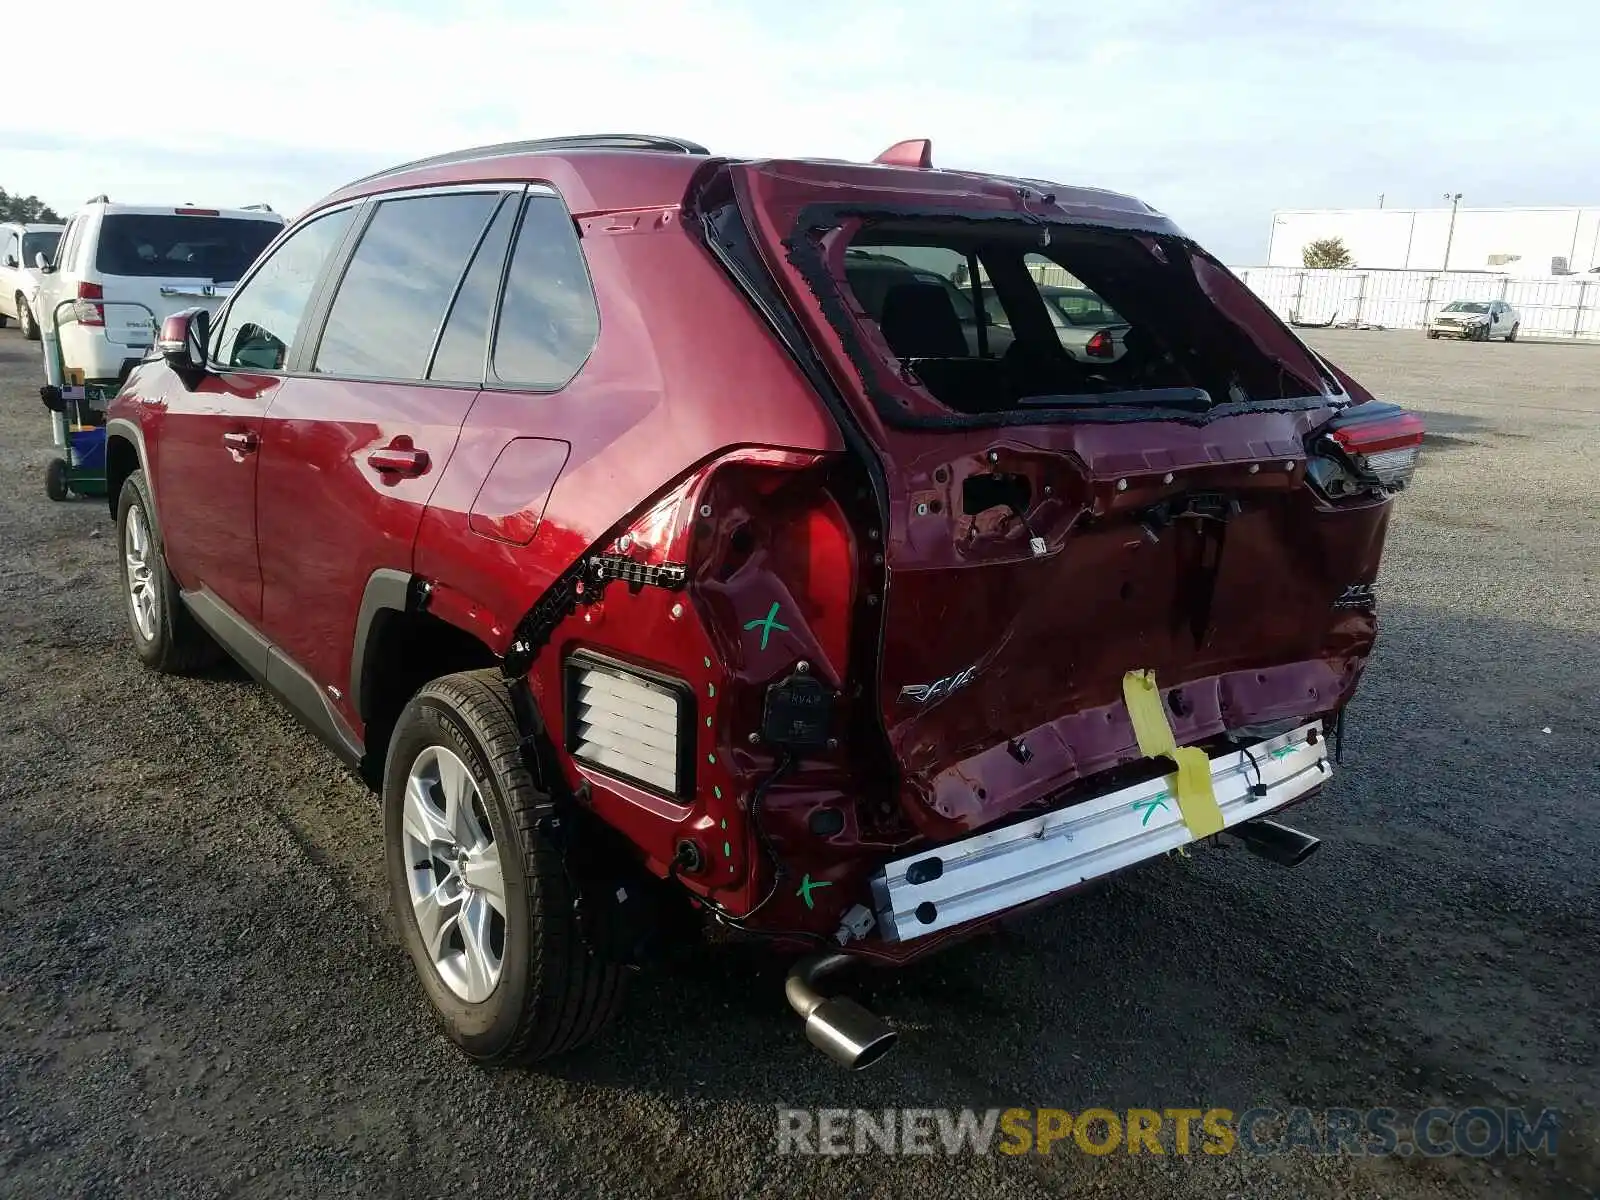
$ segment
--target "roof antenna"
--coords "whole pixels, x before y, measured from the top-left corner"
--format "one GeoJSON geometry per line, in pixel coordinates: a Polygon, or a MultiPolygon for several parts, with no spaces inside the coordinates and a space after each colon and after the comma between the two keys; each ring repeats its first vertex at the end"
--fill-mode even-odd
{"type": "Polygon", "coordinates": [[[925,169],[930,169],[932,166],[931,139],[910,139],[896,143],[877,156],[873,161],[877,164],[925,169]]]}

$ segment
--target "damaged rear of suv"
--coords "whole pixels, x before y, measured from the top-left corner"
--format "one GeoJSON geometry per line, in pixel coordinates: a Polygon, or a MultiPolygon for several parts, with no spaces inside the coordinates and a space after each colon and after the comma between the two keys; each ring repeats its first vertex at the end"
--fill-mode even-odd
{"type": "MultiPolygon", "coordinates": [[[[301,222],[363,204],[338,249],[308,268],[318,298],[278,350],[290,388],[337,387],[325,401],[269,399],[261,434],[260,574],[334,535],[275,549],[268,532],[275,411],[303,434],[354,395],[362,405],[291,499],[303,508],[358,455],[390,497],[380,540],[341,549],[302,606],[273,618],[272,581],[254,583],[267,681],[349,756],[382,776],[395,900],[416,966],[452,1037],[484,1060],[552,1054],[596,1033],[620,997],[622,969],[700,920],[802,952],[787,987],[813,1041],[845,1066],[867,1066],[892,1045],[892,1029],[849,1000],[825,997],[819,981],[856,958],[901,964],[1025,907],[1225,831],[1272,860],[1300,862],[1317,841],[1268,818],[1330,778],[1330,742],[1374,644],[1374,584],[1394,494],[1411,480],[1422,438],[1418,417],[1375,400],[1295,338],[1235,277],[1147,205],[1112,193],[932,168],[927,143],[900,143],[872,164],[727,159],[663,139],[601,137],[499,147],[426,161],[351,186],[301,222]],[[525,179],[528,194],[484,204],[486,225],[434,326],[430,380],[470,299],[461,409],[425,452],[410,429],[422,402],[388,378],[315,382],[318,338],[386,205],[525,179]],[[293,651],[317,605],[345,614],[320,629],[349,631],[349,653],[308,662],[293,651]],[[1068,344],[1048,306],[1065,293],[1106,326],[1068,344]],[[513,334],[530,371],[501,379],[497,364],[513,334]],[[401,525],[394,472],[412,481],[415,522],[401,525]],[[523,256],[536,209],[542,248],[523,256]]],[[[174,594],[214,636],[221,620],[202,565],[169,557],[174,594]]],[[[240,381],[175,325],[162,334],[174,369],[240,381]]],[[[136,375],[119,406],[127,444],[112,485],[145,460],[134,393],[160,390],[136,375]]],[[[177,536],[189,514],[164,504],[141,549],[177,536]]],[[[455,392],[425,392],[437,413],[455,392]]]]}

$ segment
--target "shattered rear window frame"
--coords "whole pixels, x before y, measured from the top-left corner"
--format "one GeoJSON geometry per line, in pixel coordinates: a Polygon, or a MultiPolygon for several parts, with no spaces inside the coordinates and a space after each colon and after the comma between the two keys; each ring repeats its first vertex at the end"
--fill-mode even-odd
{"type": "MultiPolygon", "coordinates": [[[[803,207],[783,244],[788,260],[802,277],[842,345],[881,420],[889,426],[904,429],[948,430],[1050,424],[1109,424],[1168,421],[1197,426],[1237,415],[1304,412],[1348,402],[1341,393],[1324,393],[1266,401],[1224,402],[1203,410],[1121,406],[1097,410],[1092,404],[1021,409],[985,414],[918,414],[907,412],[902,401],[880,383],[879,374],[888,366],[868,347],[818,244],[818,237],[840,226],[845,219],[924,219],[975,224],[1000,223],[1103,230],[1160,237],[1180,242],[1191,255],[1206,252],[1163,218],[1153,215],[1151,219],[1048,221],[1032,215],[1013,212],[984,213],[950,206],[841,203],[818,203],[803,207]]],[[[1320,359],[1309,347],[1305,350],[1314,364],[1320,359]]],[[[1278,317],[1262,306],[1269,320],[1278,317]]]]}

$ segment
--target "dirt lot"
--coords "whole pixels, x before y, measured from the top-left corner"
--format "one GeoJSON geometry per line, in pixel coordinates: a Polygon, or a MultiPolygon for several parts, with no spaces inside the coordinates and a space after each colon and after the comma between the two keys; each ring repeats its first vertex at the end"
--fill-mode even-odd
{"type": "Polygon", "coordinates": [[[6,329],[0,340],[0,835],[7,863],[0,906],[0,1193],[35,1200],[72,1196],[919,1196],[1304,1197],[1585,1196],[1599,1186],[1600,821],[1594,803],[1600,735],[1600,347],[1435,343],[1410,333],[1322,333],[1316,341],[1382,394],[1426,411],[1434,432],[1416,488],[1402,500],[1382,583],[1383,642],[1350,719],[1347,761],[1331,790],[1295,817],[1327,843],[1306,866],[1289,872],[1232,850],[1164,863],[899,975],[871,980],[866,996],[903,1030],[902,1047],[870,1073],[844,1075],[808,1047],[780,995],[783,964],[746,950],[709,952],[639,980],[624,1023],[596,1049],[539,1071],[487,1072],[469,1065],[437,1035],[388,922],[376,802],[257,688],[235,675],[175,682],[142,670],[128,649],[105,505],[46,501],[47,416],[35,397],[37,349],[6,329]],[[1089,1157],[776,1157],[775,1106],[1355,1107],[1552,1106],[1567,1114],[1557,1159],[1089,1157]]]}

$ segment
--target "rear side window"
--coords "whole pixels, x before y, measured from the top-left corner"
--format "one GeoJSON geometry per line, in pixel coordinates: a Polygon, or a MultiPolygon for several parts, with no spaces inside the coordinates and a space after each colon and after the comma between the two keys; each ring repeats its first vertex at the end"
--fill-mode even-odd
{"type": "Polygon", "coordinates": [[[517,218],[519,205],[515,198],[504,202],[479,246],[448,315],[428,377],[434,381],[480,384],[484,379],[489,347],[489,333],[512,230],[517,218]]]}
{"type": "Polygon", "coordinates": [[[81,235],[84,223],[82,219],[74,219],[68,225],[63,242],[58,248],[58,255],[52,262],[54,269],[59,272],[71,268],[75,260],[77,248],[81,235]]]}
{"type": "Polygon", "coordinates": [[[492,356],[493,374],[502,383],[542,390],[557,390],[571,380],[591,353],[599,334],[599,314],[575,226],[563,203],[554,196],[536,195],[527,199],[509,266],[492,356]]]}
{"type": "Polygon", "coordinates": [[[102,218],[94,264],[100,273],[116,276],[207,279],[215,283],[236,283],[283,227],[279,222],[239,218],[151,214],[113,213],[102,218]]]}
{"type": "Polygon", "coordinates": [[[379,205],[349,263],[332,304],[312,369],[320,373],[400,380],[424,379],[435,340],[471,257],[498,202],[501,193],[446,193],[386,201],[379,205]]]}
{"type": "Polygon", "coordinates": [[[234,295],[214,335],[210,356],[213,362],[228,368],[281,371],[295,345],[314,286],[328,258],[344,237],[355,209],[346,208],[315,218],[292,233],[234,295]]]}

